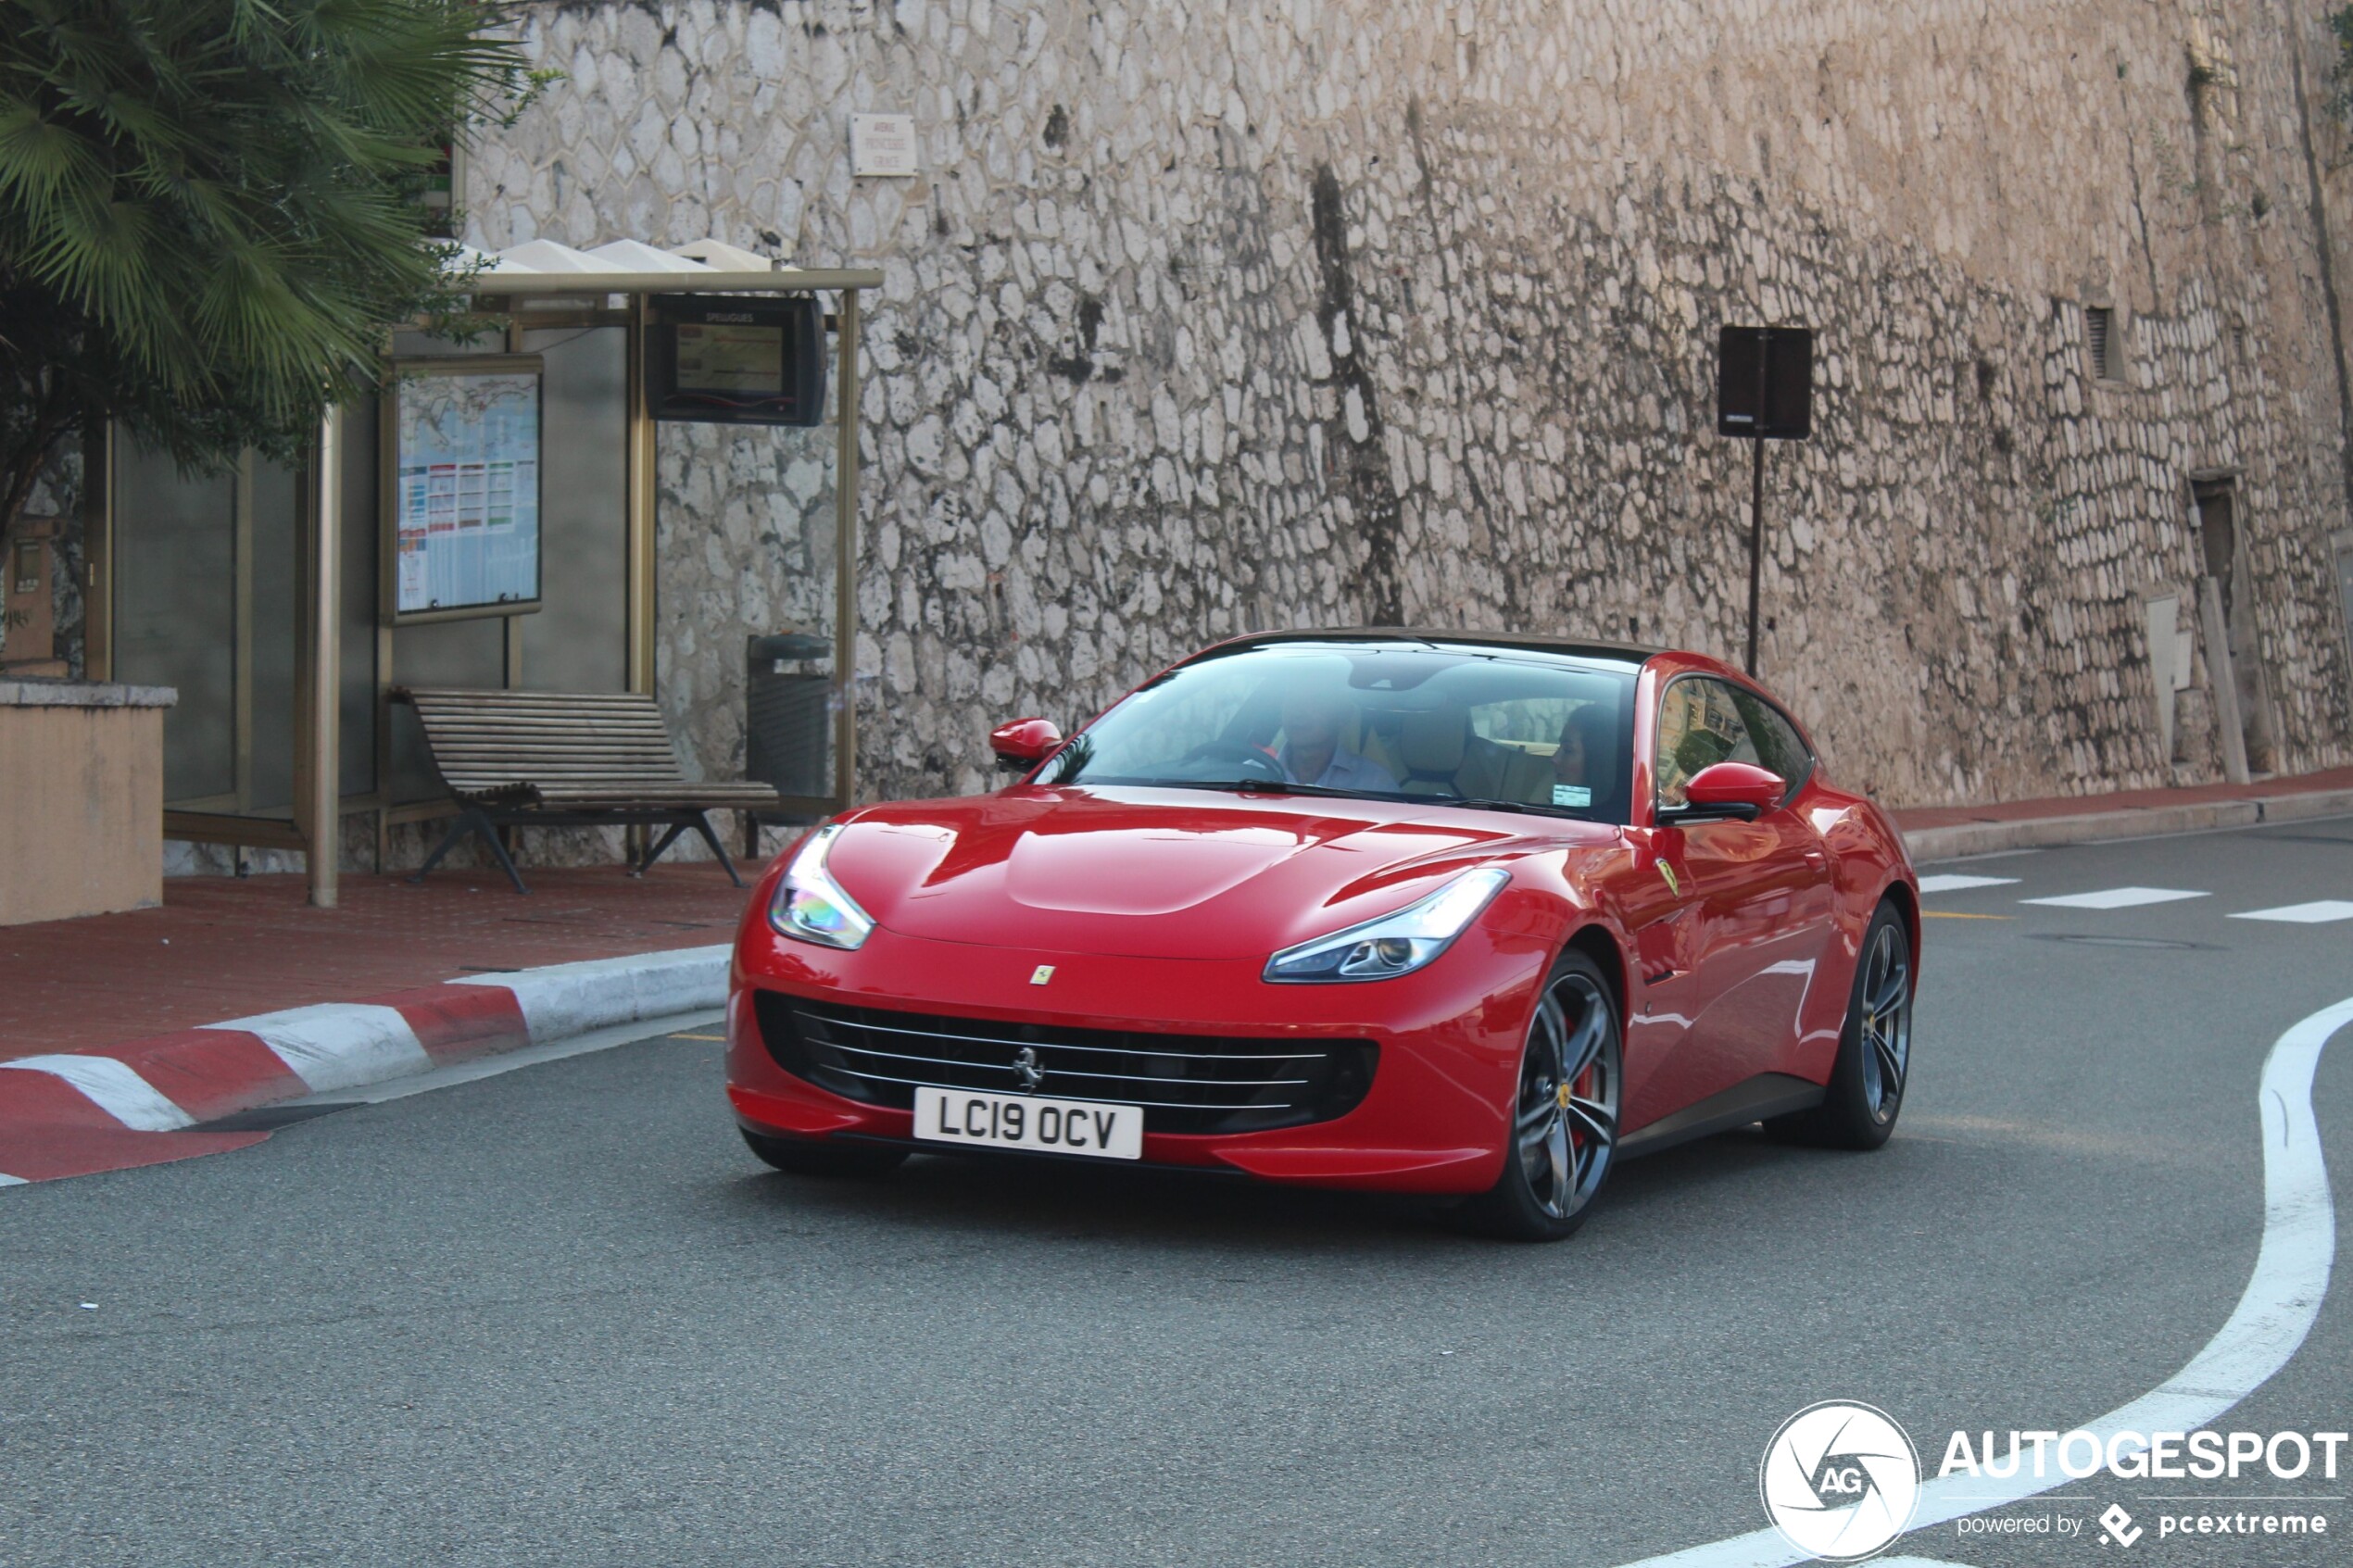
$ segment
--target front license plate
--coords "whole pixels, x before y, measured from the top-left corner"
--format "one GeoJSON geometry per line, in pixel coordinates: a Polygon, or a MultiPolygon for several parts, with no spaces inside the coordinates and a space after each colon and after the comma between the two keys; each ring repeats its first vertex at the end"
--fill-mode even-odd
{"type": "Polygon", "coordinates": [[[918,1086],[915,1091],[914,1133],[921,1139],[1133,1160],[1140,1159],[1144,1110],[1138,1106],[1091,1103],[918,1086]]]}

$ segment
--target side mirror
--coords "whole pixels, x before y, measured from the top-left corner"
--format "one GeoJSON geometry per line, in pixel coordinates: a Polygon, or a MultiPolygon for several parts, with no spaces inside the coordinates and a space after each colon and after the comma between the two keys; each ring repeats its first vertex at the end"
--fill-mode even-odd
{"type": "Polygon", "coordinates": [[[1685,806],[1660,812],[1661,821],[1678,823],[1727,819],[1751,821],[1779,807],[1787,792],[1786,781],[1767,770],[1750,764],[1728,761],[1712,764],[1692,777],[1685,787],[1685,806]]]}
{"type": "Polygon", "coordinates": [[[1027,718],[1003,723],[991,732],[989,741],[998,771],[1016,773],[1026,772],[1049,757],[1063,742],[1060,730],[1051,721],[1041,718],[1027,718]]]}

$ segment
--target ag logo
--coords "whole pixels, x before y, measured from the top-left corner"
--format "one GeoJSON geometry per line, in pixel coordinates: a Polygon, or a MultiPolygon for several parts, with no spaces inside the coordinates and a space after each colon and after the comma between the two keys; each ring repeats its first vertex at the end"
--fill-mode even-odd
{"type": "Polygon", "coordinates": [[[1807,1408],[1785,1422],[1769,1443],[1760,1468],[1760,1494],[1767,1513],[1785,1538],[1807,1555],[1834,1562],[1853,1562],[1877,1553],[1910,1526],[1920,1491],[1918,1454],[1904,1430],[1881,1411],[1861,1404],[1828,1400],[1807,1408]]]}

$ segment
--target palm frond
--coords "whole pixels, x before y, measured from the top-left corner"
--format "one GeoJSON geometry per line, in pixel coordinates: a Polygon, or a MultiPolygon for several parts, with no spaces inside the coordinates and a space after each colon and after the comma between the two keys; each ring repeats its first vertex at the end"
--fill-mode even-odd
{"type": "Polygon", "coordinates": [[[495,34],[512,7],[472,0],[0,0],[0,494],[19,459],[19,435],[52,421],[33,403],[69,393],[80,418],[118,417],[190,464],[252,444],[283,451],[373,356],[384,325],[447,304],[442,256],[424,239],[429,212],[414,198],[422,178],[472,118],[534,84],[517,46],[495,34]]]}

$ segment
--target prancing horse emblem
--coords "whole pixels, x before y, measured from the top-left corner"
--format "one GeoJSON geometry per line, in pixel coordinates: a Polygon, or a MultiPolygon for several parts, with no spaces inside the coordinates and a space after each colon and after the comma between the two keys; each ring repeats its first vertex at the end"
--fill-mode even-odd
{"type": "Polygon", "coordinates": [[[1026,1093],[1035,1091],[1044,1080],[1045,1073],[1039,1064],[1038,1056],[1033,1047],[1025,1046],[1014,1058],[1012,1066],[1018,1079],[1021,1091],[1026,1093]]]}

